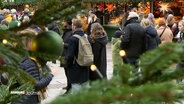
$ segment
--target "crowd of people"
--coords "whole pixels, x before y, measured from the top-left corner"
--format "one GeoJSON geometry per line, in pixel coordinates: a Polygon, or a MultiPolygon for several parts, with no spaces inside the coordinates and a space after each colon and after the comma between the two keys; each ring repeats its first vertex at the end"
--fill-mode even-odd
{"type": "Polygon", "coordinates": [[[6,9],[4,9],[0,10],[0,30],[6,30],[11,29],[15,27],[19,27],[21,24],[22,23],[29,22],[30,20],[31,15],[32,17],[32,13],[28,10],[30,9],[26,8],[20,13],[18,13],[16,9],[10,9],[12,10],[6,9]]]}
{"type": "MultiPolygon", "coordinates": [[[[95,10],[90,9],[87,16],[83,14],[78,15],[63,20],[61,25],[63,26],[61,32],[60,29],[57,25],[49,24],[46,25],[46,30],[41,30],[37,25],[33,25],[19,32],[19,34],[23,34],[27,32],[32,34],[36,36],[40,33],[47,31],[53,31],[60,36],[63,41],[64,47],[63,52],[60,56],[60,66],[64,67],[65,73],[67,79],[66,94],[70,93],[74,89],[78,88],[83,84],[97,80],[101,80],[101,77],[95,72],[90,69],[90,66],[81,66],[77,61],[79,50],[79,39],[72,35],[78,35],[82,37],[87,33],[89,43],[91,44],[92,51],[94,55],[94,64],[103,76],[103,79],[107,79],[107,65],[106,46],[108,42],[108,36],[99,19],[95,14],[95,10]]],[[[166,43],[171,42],[179,42],[183,39],[184,27],[184,18],[178,22],[175,21],[174,14],[169,14],[165,17],[160,19],[156,24],[154,16],[151,12],[146,16],[140,16],[134,8],[127,11],[122,21],[120,30],[117,30],[112,38],[112,50],[113,66],[117,65],[117,62],[121,62],[133,65],[133,66],[137,67],[139,57],[145,52],[156,48],[166,43]],[[126,56],[122,58],[118,54],[120,50],[125,50],[126,56]]],[[[55,72],[51,71],[46,77],[41,77],[40,68],[45,66],[47,61],[41,57],[37,58],[30,56],[32,57],[24,58],[23,59],[20,66],[23,70],[27,72],[31,75],[37,80],[37,84],[35,86],[35,91],[39,91],[49,85],[50,82],[54,76],[55,72]]],[[[21,15],[18,15],[15,9],[9,10],[5,9],[1,10],[0,15],[0,23],[1,21],[0,30],[6,30],[14,28],[20,26],[22,22],[28,22],[32,19],[28,8],[25,8],[21,15]]],[[[38,96],[27,96],[29,97],[22,98],[21,101],[22,104],[30,102],[32,104],[39,102],[38,96]]],[[[27,50],[32,51],[32,39],[28,38],[23,41],[27,50]]],[[[182,62],[178,64],[178,67],[183,67],[184,63],[182,62]]],[[[21,102],[15,101],[15,104],[21,102]]],[[[114,69],[114,74],[117,73],[114,69]]]]}
{"type": "MultiPolygon", "coordinates": [[[[124,63],[128,63],[136,67],[137,67],[139,57],[145,52],[149,50],[154,49],[161,46],[166,43],[171,42],[179,42],[183,39],[183,35],[182,35],[184,31],[183,23],[184,21],[182,17],[181,20],[176,21],[174,16],[174,12],[168,12],[166,16],[165,17],[161,17],[156,21],[152,12],[147,15],[143,15],[139,13],[138,14],[134,7],[133,9],[128,10],[120,24],[121,24],[121,28],[114,33],[112,44],[113,60],[117,59],[117,50],[122,49],[125,51],[126,55],[127,56],[123,57],[123,61],[124,63]],[[115,42],[114,39],[116,39],[121,40],[115,42]]],[[[114,66],[116,62],[114,61],[113,62],[113,66],[114,66]]]]}

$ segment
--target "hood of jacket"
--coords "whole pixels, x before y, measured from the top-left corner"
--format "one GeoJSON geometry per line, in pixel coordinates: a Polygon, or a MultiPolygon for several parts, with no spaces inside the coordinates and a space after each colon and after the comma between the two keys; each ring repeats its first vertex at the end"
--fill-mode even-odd
{"type": "Polygon", "coordinates": [[[156,37],[157,35],[157,31],[153,26],[149,26],[145,28],[146,34],[148,34],[152,37],[156,37]]]}
{"type": "Polygon", "coordinates": [[[108,37],[106,36],[102,36],[97,38],[96,37],[95,42],[101,43],[99,44],[106,45],[108,42],[108,37]]]}

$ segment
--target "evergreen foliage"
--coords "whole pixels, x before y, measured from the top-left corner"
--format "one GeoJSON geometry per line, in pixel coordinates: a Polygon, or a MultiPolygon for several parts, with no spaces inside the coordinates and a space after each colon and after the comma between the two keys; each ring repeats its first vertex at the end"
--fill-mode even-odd
{"type": "MultiPolygon", "coordinates": [[[[76,13],[83,8],[81,5],[81,1],[75,0],[70,1],[72,2],[67,2],[60,0],[36,0],[38,1],[34,2],[37,7],[38,7],[33,17],[32,17],[30,22],[28,23],[21,24],[21,26],[10,30],[4,31],[0,31],[0,41],[6,40],[6,43],[4,43],[0,42],[0,57],[4,59],[6,63],[6,64],[0,66],[0,72],[6,74],[6,78],[8,79],[8,83],[3,85],[0,85],[0,93],[1,91],[0,98],[0,104],[5,104],[9,103],[14,100],[18,99],[21,95],[11,94],[11,91],[32,91],[33,89],[33,85],[37,84],[36,83],[35,79],[21,69],[19,67],[22,57],[23,56],[27,56],[34,55],[42,57],[47,57],[46,55],[38,53],[39,52],[30,52],[25,49],[22,42],[22,38],[28,37],[32,38],[32,36],[28,34],[19,35],[19,31],[20,31],[32,25],[37,25],[43,29],[41,30],[44,30],[44,26],[47,24],[52,22],[56,20],[61,20],[71,15],[76,13]]],[[[42,66],[43,71],[45,76],[50,70],[47,66],[42,66]]]]}
{"type": "Polygon", "coordinates": [[[115,66],[114,70],[118,70],[118,75],[109,80],[104,80],[93,82],[90,87],[91,88],[85,86],[81,90],[63,97],[59,96],[57,99],[52,102],[52,104],[72,104],[76,102],[80,104],[160,104],[164,103],[168,104],[172,104],[175,102],[181,102],[184,96],[183,92],[183,88],[184,88],[182,84],[178,84],[175,80],[184,76],[184,69],[175,69],[174,65],[181,61],[184,57],[183,53],[184,49],[182,44],[168,43],[154,50],[147,52],[141,56],[140,61],[139,68],[141,68],[141,71],[135,72],[136,68],[132,66],[125,64],[119,64],[115,66]]]}

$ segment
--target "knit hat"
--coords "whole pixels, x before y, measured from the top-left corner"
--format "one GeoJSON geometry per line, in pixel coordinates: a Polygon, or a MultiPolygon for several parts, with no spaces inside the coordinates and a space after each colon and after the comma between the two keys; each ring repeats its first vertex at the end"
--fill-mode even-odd
{"type": "Polygon", "coordinates": [[[129,12],[129,14],[127,20],[131,20],[130,19],[135,17],[139,18],[138,14],[135,12],[129,12]]]}
{"type": "Polygon", "coordinates": [[[148,19],[150,19],[154,18],[154,15],[151,13],[148,14],[148,19]]]}
{"type": "Polygon", "coordinates": [[[112,37],[117,38],[121,38],[119,37],[124,34],[123,33],[121,30],[117,30],[114,34],[114,36],[112,37]]]}

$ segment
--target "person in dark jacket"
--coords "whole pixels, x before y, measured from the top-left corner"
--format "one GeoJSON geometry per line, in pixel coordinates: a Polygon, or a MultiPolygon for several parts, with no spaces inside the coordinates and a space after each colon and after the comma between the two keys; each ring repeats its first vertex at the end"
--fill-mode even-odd
{"type": "MultiPolygon", "coordinates": [[[[78,53],[79,39],[77,37],[71,36],[68,41],[68,48],[66,54],[66,65],[67,69],[68,83],[71,83],[72,87],[71,89],[75,90],[76,87],[79,86],[84,83],[88,81],[89,79],[89,66],[81,66],[77,63],[76,58],[77,60],[78,53]]],[[[73,34],[80,35],[80,36],[84,36],[84,33],[82,29],[82,22],[78,19],[72,19],[72,28],[73,34]]]]}
{"type": "Polygon", "coordinates": [[[72,35],[72,19],[70,18],[67,19],[62,22],[64,23],[62,23],[64,28],[63,29],[63,33],[62,37],[64,44],[64,51],[63,52],[60,61],[61,59],[60,63],[60,67],[64,67],[65,73],[67,80],[67,86],[63,88],[66,89],[66,93],[69,93],[67,92],[71,89],[71,85],[68,80],[67,72],[67,68],[65,64],[66,60],[66,56],[68,47],[68,41],[69,39],[72,35]]]}
{"type": "MultiPolygon", "coordinates": [[[[106,46],[108,42],[108,38],[106,33],[104,29],[100,23],[93,23],[91,29],[91,35],[90,35],[92,43],[91,41],[91,43],[94,56],[94,65],[96,65],[96,66],[103,76],[105,78],[107,78],[107,61],[106,50],[106,46]]],[[[90,69],[90,79],[91,81],[95,80],[100,79],[100,78],[96,72],[95,71],[91,71],[90,69]]]]}
{"type": "MultiPolygon", "coordinates": [[[[45,93],[47,87],[51,81],[54,75],[54,71],[53,73],[51,69],[51,73],[49,73],[45,74],[44,70],[45,71],[47,67],[47,71],[48,69],[48,68],[46,64],[47,60],[46,60],[42,58],[31,55],[27,56],[23,57],[23,58],[20,64],[20,68],[29,74],[36,80],[36,84],[34,85],[34,89],[33,89],[35,93],[32,95],[25,95],[20,97],[20,99],[16,99],[18,100],[12,102],[11,104],[36,104],[40,103],[40,100],[45,98],[46,97],[44,93],[45,93]]],[[[30,51],[32,51],[32,39],[28,37],[27,37],[23,39],[23,44],[24,44],[26,49],[30,51]]],[[[29,33],[27,34],[37,35],[38,31],[36,31],[36,28],[32,28],[30,27],[26,29],[21,31],[20,34],[24,34],[29,33]]]]}
{"type": "Polygon", "coordinates": [[[122,35],[121,44],[121,49],[122,49],[126,52],[126,56],[124,57],[123,58],[124,63],[126,63],[136,66],[137,64],[138,59],[140,56],[141,55],[145,52],[145,31],[143,27],[141,26],[140,26],[138,18],[140,17],[136,14],[138,13],[133,12],[129,12],[129,16],[128,16],[126,24],[124,30],[123,29],[124,34],[122,35]]]}
{"type": "Polygon", "coordinates": [[[142,19],[141,24],[141,26],[145,28],[146,40],[146,50],[150,50],[155,48],[158,47],[159,43],[158,39],[159,41],[158,37],[159,39],[157,32],[157,31],[150,20],[148,19],[142,19]]]}
{"type": "Polygon", "coordinates": [[[54,23],[47,24],[47,26],[45,26],[49,29],[47,30],[51,30],[59,34],[60,36],[61,34],[61,32],[59,27],[57,23],[53,22],[54,23]]]}

